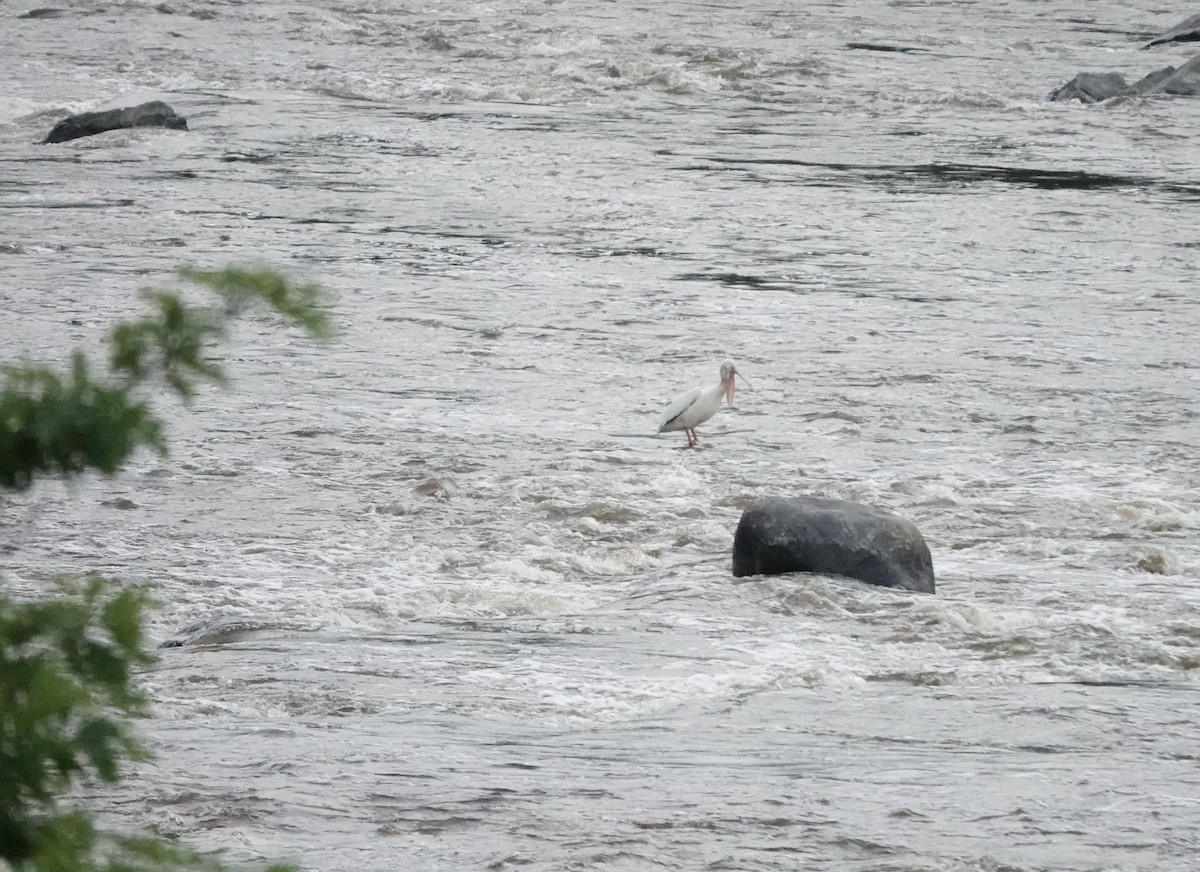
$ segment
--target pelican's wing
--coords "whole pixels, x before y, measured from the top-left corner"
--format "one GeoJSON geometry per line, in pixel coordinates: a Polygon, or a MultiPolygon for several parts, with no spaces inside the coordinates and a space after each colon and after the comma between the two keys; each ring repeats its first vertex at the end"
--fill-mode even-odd
{"type": "Polygon", "coordinates": [[[676,419],[699,399],[703,388],[695,387],[676,397],[666,408],[662,413],[660,417],[658,431],[660,433],[669,428],[676,419]]]}

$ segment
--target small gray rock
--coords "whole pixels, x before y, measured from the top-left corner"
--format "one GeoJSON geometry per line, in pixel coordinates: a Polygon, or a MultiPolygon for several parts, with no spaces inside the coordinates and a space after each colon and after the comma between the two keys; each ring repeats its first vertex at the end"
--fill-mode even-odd
{"type": "Polygon", "coordinates": [[[1094,73],[1084,72],[1077,75],[1069,82],[1049,94],[1049,100],[1059,102],[1076,99],[1089,104],[1124,95],[1131,95],[1135,93],[1123,76],[1118,73],[1094,73]]]}

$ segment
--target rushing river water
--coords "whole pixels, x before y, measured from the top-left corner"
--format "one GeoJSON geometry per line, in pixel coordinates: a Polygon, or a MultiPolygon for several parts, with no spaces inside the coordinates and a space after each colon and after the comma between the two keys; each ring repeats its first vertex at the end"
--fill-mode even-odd
{"type": "Polygon", "coordinates": [[[1200,448],[1198,99],[1051,105],[1044,96],[1081,70],[1121,70],[1129,79],[1191,56],[1187,45],[1140,51],[1145,39],[1196,10],[1137,2],[585,2],[99,2],[72,0],[31,18],[27,1],[0,8],[0,253],[1,359],[61,359],[74,347],[96,349],[113,321],[139,312],[138,288],[170,282],[175,267],[263,259],[329,288],[340,338],[315,348],[261,318],[238,329],[226,362],[236,383],[170,415],[171,456],[142,456],[120,477],[41,487],[0,504],[5,583],[33,592],[55,570],[119,573],[156,591],[155,639],[180,639],[146,675],[157,715],[143,727],[159,758],[90,800],[112,827],[148,826],[235,859],[290,858],[313,870],[834,870],[952,872],[1194,869],[1200,846],[1200,448]],[[897,593],[830,577],[731,578],[730,543],[741,508],[762,494],[818,493],[876,503],[916,521],[933,549],[938,594],[897,593]],[[653,432],[659,408],[687,385],[714,382],[721,358],[734,356],[754,387],[700,430],[701,450],[653,432]],[[172,103],[192,129],[122,131],[51,147],[36,143],[64,112],[158,97],[172,103]]]}

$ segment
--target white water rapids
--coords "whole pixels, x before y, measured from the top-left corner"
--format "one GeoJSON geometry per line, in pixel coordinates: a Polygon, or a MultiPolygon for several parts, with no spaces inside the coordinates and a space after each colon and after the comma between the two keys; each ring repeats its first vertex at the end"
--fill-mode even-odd
{"type": "Polygon", "coordinates": [[[1193,869],[1200,844],[1200,522],[1196,99],[1125,100],[1088,108],[1044,97],[1082,69],[1122,71],[1130,79],[1193,54],[1185,45],[1141,51],[1143,41],[1189,14],[1145,2],[733,4],[530,2],[412,4],[380,1],[69,3],[27,19],[28,2],[0,9],[6,92],[0,99],[0,360],[62,360],[140,310],[139,287],[169,284],[174,268],[260,258],[330,289],[338,341],[314,348],[264,318],[241,326],[228,348],[233,391],[206,391],[185,411],[165,404],[172,454],[141,457],[119,477],[43,486],[0,503],[3,581],[28,594],[57,571],[102,570],[155,591],[154,640],[181,638],[146,675],[156,714],[142,728],[158,759],[87,799],[112,827],[150,827],[237,860],[287,858],[313,870],[817,870],[996,872],[1193,869]],[[816,493],[874,503],[915,520],[932,548],[939,592],[926,597],[822,577],[731,578],[730,543],[741,509],[758,495],[816,493]],[[659,409],[681,388],[713,381],[730,355],[755,386],[700,430],[701,450],[652,434],[659,409]],[[188,118],[190,131],[122,130],[51,147],[37,143],[63,112],[162,98],[188,118]]]}

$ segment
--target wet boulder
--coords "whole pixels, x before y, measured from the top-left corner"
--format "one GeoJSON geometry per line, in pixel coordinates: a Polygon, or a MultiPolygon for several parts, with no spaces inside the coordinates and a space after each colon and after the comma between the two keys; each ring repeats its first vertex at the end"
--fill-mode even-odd
{"type": "Polygon", "coordinates": [[[1095,73],[1083,72],[1075,76],[1072,80],[1051,93],[1049,99],[1056,102],[1066,101],[1074,99],[1086,103],[1095,103],[1118,96],[1130,95],[1134,93],[1127,81],[1118,73],[1095,73]]]}
{"type": "Polygon", "coordinates": [[[856,579],[873,585],[934,593],[935,583],[930,551],[917,527],[910,521],[878,508],[854,502],[815,496],[759,499],[744,510],[735,535],[733,550],[733,576],[803,572],[838,575],[856,579]]]}
{"type": "Polygon", "coordinates": [[[60,143],[117,129],[140,127],[159,127],[182,130],[188,129],[186,119],[178,115],[171,106],[161,101],[150,101],[136,106],[103,111],[82,113],[68,117],[57,123],[43,140],[43,144],[60,143]]]}
{"type": "Polygon", "coordinates": [[[1200,12],[1159,35],[1146,44],[1145,48],[1175,42],[1195,42],[1200,41],[1200,12]]]}

